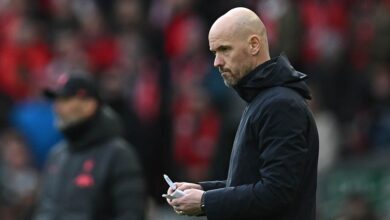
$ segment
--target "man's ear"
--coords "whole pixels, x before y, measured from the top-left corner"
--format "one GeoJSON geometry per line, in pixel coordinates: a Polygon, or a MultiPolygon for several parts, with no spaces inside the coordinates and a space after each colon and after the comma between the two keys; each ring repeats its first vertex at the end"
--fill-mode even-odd
{"type": "Polygon", "coordinates": [[[260,51],[262,46],[261,44],[260,37],[256,35],[251,35],[249,38],[249,46],[250,54],[254,56],[258,54],[260,51]]]}

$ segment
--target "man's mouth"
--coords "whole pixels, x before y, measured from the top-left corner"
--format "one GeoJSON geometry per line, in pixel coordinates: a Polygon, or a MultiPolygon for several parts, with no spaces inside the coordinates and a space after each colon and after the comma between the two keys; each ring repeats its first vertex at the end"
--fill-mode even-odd
{"type": "Polygon", "coordinates": [[[226,78],[228,74],[228,72],[221,72],[221,76],[224,78],[226,78]]]}
{"type": "Polygon", "coordinates": [[[221,75],[224,75],[230,72],[227,70],[221,70],[219,71],[221,75]]]}

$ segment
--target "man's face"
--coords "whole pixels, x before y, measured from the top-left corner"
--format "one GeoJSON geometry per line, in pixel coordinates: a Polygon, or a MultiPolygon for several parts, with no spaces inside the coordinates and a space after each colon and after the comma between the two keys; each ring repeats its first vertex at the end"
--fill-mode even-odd
{"type": "Polygon", "coordinates": [[[58,119],[58,126],[61,128],[65,128],[69,126],[70,125],[75,124],[83,120],[87,117],[86,111],[86,107],[87,103],[89,100],[77,97],[62,97],[55,100],[54,106],[58,119]]]}
{"type": "Polygon", "coordinates": [[[251,69],[250,60],[249,61],[250,56],[248,48],[248,44],[247,40],[234,35],[228,32],[228,30],[225,31],[216,29],[212,29],[209,34],[209,44],[210,50],[214,53],[215,57],[214,62],[214,66],[218,68],[220,73],[224,80],[225,85],[231,87],[236,85],[240,79],[248,73],[251,69]]]}

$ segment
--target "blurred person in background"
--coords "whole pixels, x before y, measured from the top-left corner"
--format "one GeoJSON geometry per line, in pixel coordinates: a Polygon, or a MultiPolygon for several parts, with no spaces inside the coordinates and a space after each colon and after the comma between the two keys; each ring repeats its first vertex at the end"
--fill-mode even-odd
{"type": "Polygon", "coordinates": [[[81,23],[80,34],[81,46],[82,46],[88,58],[89,65],[89,69],[92,74],[101,74],[101,72],[112,66],[118,58],[119,54],[119,46],[115,40],[113,33],[109,31],[106,21],[101,13],[95,4],[90,3],[90,6],[86,7],[79,15],[80,25],[81,23]]]}
{"type": "Polygon", "coordinates": [[[39,184],[39,178],[38,171],[33,167],[30,155],[25,140],[16,130],[9,129],[4,132],[0,138],[0,154],[1,158],[0,171],[0,219],[5,220],[24,220],[31,219],[34,207],[39,184]]]}
{"type": "Polygon", "coordinates": [[[174,146],[174,158],[176,167],[175,171],[179,173],[181,177],[193,182],[202,181],[210,177],[211,163],[215,153],[220,133],[221,119],[215,108],[210,102],[210,94],[202,87],[198,85],[188,85],[186,90],[177,99],[174,106],[174,114],[173,118],[174,124],[174,138],[173,142],[174,146]]]}
{"type": "MultiPolygon", "coordinates": [[[[175,180],[184,179],[179,173],[174,177],[175,166],[171,166],[174,143],[173,127],[174,121],[173,108],[177,107],[176,94],[182,88],[197,84],[197,80],[207,81],[213,105],[217,106],[217,113],[221,119],[220,139],[211,168],[218,177],[209,179],[226,179],[232,143],[242,109],[237,100],[232,100],[235,91],[225,88],[216,69],[211,70],[209,53],[203,53],[208,50],[203,31],[218,17],[233,6],[246,5],[257,11],[266,26],[271,55],[285,51],[294,67],[308,73],[311,80],[316,80],[322,99],[319,113],[325,123],[318,122],[319,131],[323,125],[331,124],[323,114],[335,116],[339,127],[341,148],[333,152],[336,159],[347,162],[356,158],[357,167],[365,166],[363,160],[379,149],[379,155],[388,155],[384,150],[389,148],[388,78],[390,18],[390,1],[312,0],[238,0],[233,1],[179,0],[36,0],[0,0],[0,128],[12,126],[22,134],[27,143],[34,163],[39,169],[46,159],[47,152],[62,137],[53,126],[54,115],[50,104],[41,101],[37,95],[43,83],[75,69],[90,72],[104,81],[113,75],[105,74],[118,67],[118,78],[124,85],[122,89],[123,97],[118,98],[118,94],[112,94],[114,111],[122,108],[121,116],[127,115],[123,121],[136,129],[128,131],[130,142],[140,149],[140,155],[148,182],[156,201],[162,202],[161,193],[166,186],[161,177],[162,172],[172,173],[175,180]],[[185,85],[181,79],[188,80],[185,85]]],[[[325,217],[329,212],[328,201],[319,199],[325,217]]],[[[320,171],[322,161],[329,165],[334,163],[320,152],[320,171]]],[[[158,211],[155,218],[164,219],[158,211]]],[[[331,150],[326,145],[322,150],[331,150]]],[[[332,167],[337,170],[341,164],[332,167]]],[[[335,131],[328,126],[327,131],[335,131]]],[[[176,214],[169,209],[171,216],[176,214]]]]}
{"type": "Polygon", "coordinates": [[[9,97],[5,94],[1,92],[0,93],[0,132],[8,128],[9,122],[10,110],[11,112],[12,104],[13,104],[11,98],[9,97]]]}
{"type": "MultiPolygon", "coordinates": [[[[179,215],[206,215],[209,220],[226,219],[248,219],[311,220],[315,218],[316,210],[317,167],[318,157],[318,133],[314,119],[306,103],[311,97],[308,87],[305,83],[306,75],[295,70],[284,55],[271,59],[269,54],[267,36],[265,26],[254,12],[246,8],[234,8],[219,18],[212,26],[209,33],[209,41],[210,49],[215,55],[214,66],[218,68],[226,85],[235,89],[238,94],[248,103],[244,111],[236,135],[231,157],[228,178],[224,181],[216,181],[202,182],[198,184],[190,183],[176,183],[178,188],[184,191],[184,196],[167,201],[179,215]]],[[[174,189],[168,188],[168,194],[172,193],[174,189]]]]}
{"type": "Polygon", "coordinates": [[[45,171],[45,177],[43,181],[42,190],[35,218],[37,220],[58,220],[62,219],[83,220],[116,219],[143,220],[145,213],[145,202],[144,185],[141,168],[135,150],[121,137],[120,124],[113,111],[102,103],[94,82],[85,76],[75,76],[61,75],[58,81],[57,88],[48,89],[43,92],[47,98],[54,100],[54,107],[58,118],[57,125],[65,137],[65,141],[54,148],[49,157],[45,171]]]}
{"type": "Polygon", "coordinates": [[[161,177],[161,173],[166,172],[171,161],[170,140],[171,137],[170,132],[169,100],[170,94],[168,83],[170,79],[163,70],[164,60],[166,58],[161,55],[160,47],[155,44],[163,44],[161,38],[154,34],[149,33],[149,26],[144,18],[145,14],[145,1],[133,0],[118,0],[113,2],[112,19],[116,42],[118,50],[118,58],[112,66],[107,69],[99,77],[102,90],[105,94],[109,105],[119,112],[126,123],[126,134],[132,144],[133,142],[139,154],[142,167],[144,171],[148,195],[151,202],[149,207],[153,209],[155,202],[162,204],[164,201],[161,197],[161,191],[165,189],[165,182],[161,177]],[[149,38],[156,36],[158,40],[154,41],[149,38]]]}
{"type": "Polygon", "coordinates": [[[77,29],[66,29],[64,30],[59,30],[53,34],[52,50],[54,56],[47,65],[45,69],[46,81],[49,83],[53,82],[58,79],[60,75],[67,72],[71,72],[75,70],[82,71],[86,71],[90,69],[90,62],[88,61],[88,57],[85,50],[83,50],[81,41],[77,29]]]}
{"type": "Polygon", "coordinates": [[[301,44],[300,43],[302,32],[302,26],[301,21],[299,15],[298,5],[290,0],[281,0],[267,1],[262,0],[258,1],[253,1],[254,6],[264,24],[267,28],[267,34],[270,50],[270,54],[279,54],[283,51],[290,58],[292,62],[298,61],[300,49],[301,44]]]}
{"type": "Polygon", "coordinates": [[[20,14],[15,12],[15,14],[11,13],[6,16],[0,14],[0,68],[2,72],[0,75],[0,90],[16,100],[22,100],[28,96],[35,95],[39,92],[38,88],[44,76],[43,71],[46,66],[49,62],[51,58],[51,54],[49,50],[49,45],[45,41],[39,28],[39,23],[23,14],[20,14]]]}
{"type": "Polygon", "coordinates": [[[216,106],[211,104],[213,94],[202,84],[211,68],[208,64],[209,58],[206,53],[207,50],[204,37],[206,32],[205,24],[198,13],[193,10],[192,1],[185,2],[183,1],[171,6],[175,8],[170,21],[165,28],[165,50],[170,62],[169,64],[172,80],[173,92],[172,96],[173,148],[173,160],[175,167],[180,167],[174,170],[179,177],[195,182],[201,181],[210,178],[210,167],[218,142],[221,128],[220,115],[217,111],[216,106]]]}
{"type": "Polygon", "coordinates": [[[374,150],[379,150],[390,149],[390,66],[382,65],[376,65],[371,73],[372,78],[371,83],[371,91],[372,97],[375,101],[375,105],[373,105],[370,113],[371,121],[368,131],[368,137],[370,145],[374,150]]]}
{"type": "Polygon", "coordinates": [[[319,135],[319,145],[321,146],[319,149],[318,167],[318,171],[319,175],[327,171],[333,167],[338,162],[340,154],[341,139],[340,136],[340,129],[336,117],[332,113],[332,112],[325,108],[322,102],[322,95],[318,87],[313,84],[311,84],[313,100],[310,101],[309,106],[313,113],[316,123],[319,135]]]}
{"type": "Polygon", "coordinates": [[[62,139],[62,135],[54,125],[55,117],[52,108],[52,104],[38,99],[31,99],[24,101],[15,103],[10,111],[9,120],[10,125],[19,131],[28,143],[29,152],[33,159],[34,165],[41,170],[52,147],[62,139]]]}
{"type": "Polygon", "coordinates": [[[354,193],[347,195],[343,204],[342,205],[340,213],[336,220],[378,220],[378,217],[373,207],[368,199],[362,194],[357,193],[354,193]]]}

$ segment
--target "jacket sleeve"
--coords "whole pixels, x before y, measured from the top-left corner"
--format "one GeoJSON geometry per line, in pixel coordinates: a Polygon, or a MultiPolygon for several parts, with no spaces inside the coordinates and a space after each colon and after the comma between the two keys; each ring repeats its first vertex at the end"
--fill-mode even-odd
{"type": "Polygon", "coordinates": [[[43,170],[42,180],[41,187],[38,197],[37,206],[34,215],[33,220],[45,220],[53,218],[53,210],[55,206],[54,195],[53,195],[57,189],[55,184],[52,183],[56,181],[55,177],[50,176],[50,171],[51,167],[62,167],[66,160],[68,156],[65,150],[65,145],[62,141],[61,143],[54,146],[49,153],[48,157],[43,170]]]}
{"type": "Polygon", "coordinates": [[[292,202],[297,192],[302,179],[307,159],[308,147],[306,134],[308,129],[308,114],[305,105],[301,103],[297,103],[291,100],[279,99],[281,100],[274,100],[264,108],[260,116],[253,117],[252,121],[254,133],[258,135],[258,146],[261,152],[258,158],[260,181],[250,184],[207,191],[205,195],[205,211],[209,220],[222,219],[226,220],[235,219],[245,219],[269,216],[280,211],[292,202]]]}
{"type": "Polygon", "coordinates": [[[145,188],[142,175],[141,168],[135,153],[129,146],[121,146],[115,153],[113,160],[113,170],[111,182],[110,191],[113,208],[115,215],[115,220],[143,220],[145,217],[145,200],[146,202],[145,188]]]}
{"type": "Polygon", "coordinates": [[[204,191],[206,191],[222,188],[226,187],[226,181],[204,181],[206,182],[201,182],[199,183],[202,187],[204,191]]]}

